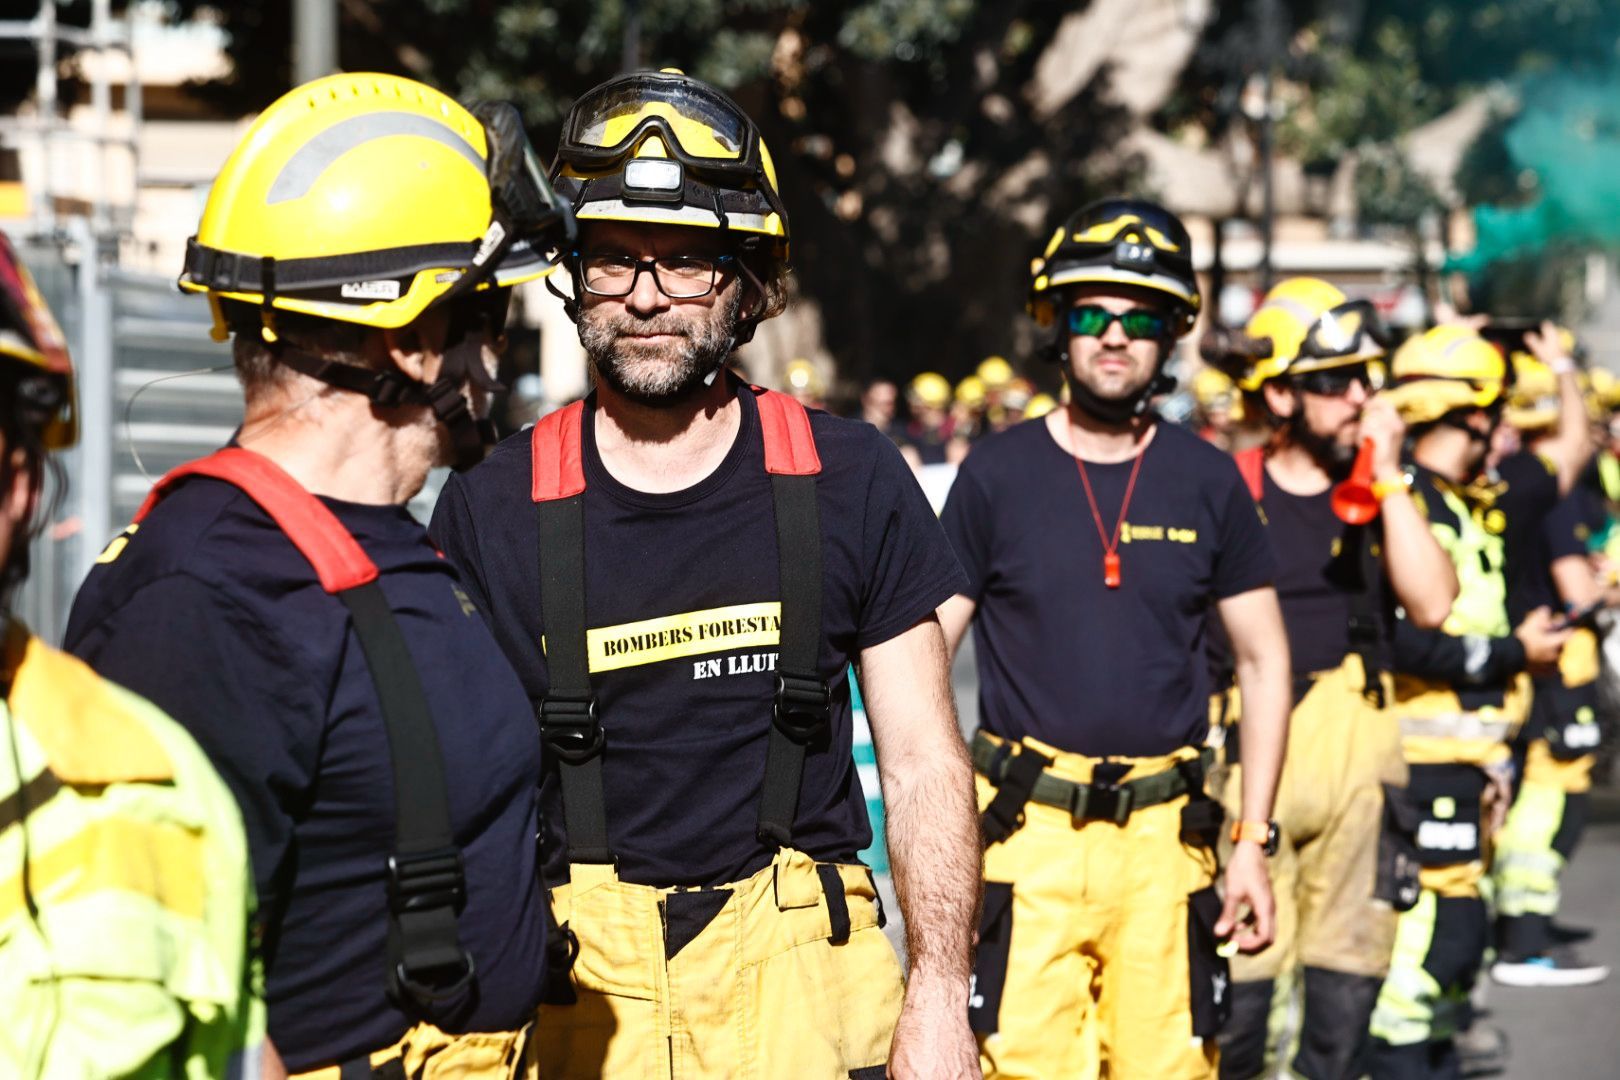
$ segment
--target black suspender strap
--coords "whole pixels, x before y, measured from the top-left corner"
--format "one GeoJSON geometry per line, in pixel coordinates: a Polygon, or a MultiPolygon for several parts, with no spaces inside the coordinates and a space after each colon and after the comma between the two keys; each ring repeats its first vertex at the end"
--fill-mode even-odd
{"type": "Polygon", "coordinates": [[[822,552],[815,475],[772,474],[771,478],[778,547],[781,607],[781,631],[772,727],[770,732],[757,836],[763,842],[783,848],[791,845],[807,750],[812,741],[825,738],[830,724],[830,689],[818,670],[821,635],[822,583],[822,552]]]}
{"type": "Polygon", "coordinates": [[[609,842],[603,772],[605,740],[589,678],[585,605],[585,555],[583,493],[566,498],[538,502],[541,600],[549,688],[539,707],[542,740],[558,764],[570,863],[613,863],[609,842]]]}
{"type": "Polygon", "coordinates": [[[1355,560],[1359,580],[1348,596],[1350,650],[1361,659],[1365,677],[1362,696],[1377,709],[1386,706],[1380,659],[1383,620],[1377,606],[1374,584],[1382,572],[1369,525],[1348,527],[1343,539],[1347,557],[1355,560]]]}
{"type": "Polygon", "coordinates": [[[390,914],[388,944],[390,954],[389,989],[398,999],[421,1003],[447,999],[465,987],[474,975],[473,960],[459,942],[455,912],[466,904],[462,855],[454,843],[441,750],[426,697],[399,626],[379,584],[375,581],[337,593],[348,609],[374,683],[388,738],[396,801],[396,848],[388,863],[387,879],[390,914]]]}
{"type": "Polygon", "coordinates": [[[396,805],[394,850],[387,861],[389,996],[399,1004],[421,1010],[460,994],[474,979],[474,961],[458,940],[457,915],[466,899],[463,859],[454,839],[441,747],[425,694],[399,625],[379,584],[377,568],[335,516],[285,472],[263,456],[234,447],[175,469],[157,484],[135,517],[138,523],[173,485],[187,476],[206,476],[232,483],[265,510],[310,563],[326,592],[338,597],[347,608],[373,682],[388,741],[396,805]]]}

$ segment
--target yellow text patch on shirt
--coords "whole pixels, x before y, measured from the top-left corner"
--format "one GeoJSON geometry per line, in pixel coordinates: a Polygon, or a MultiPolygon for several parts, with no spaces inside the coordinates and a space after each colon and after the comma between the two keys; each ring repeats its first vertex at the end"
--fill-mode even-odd
{"type": "Polygon", "coordinates": [[[592,674],[684,657],[721,653],[736,649],[779,645],[782,607],[778,601],[727,606],[588,630],[587,647],[589,669],[592,674]]]}

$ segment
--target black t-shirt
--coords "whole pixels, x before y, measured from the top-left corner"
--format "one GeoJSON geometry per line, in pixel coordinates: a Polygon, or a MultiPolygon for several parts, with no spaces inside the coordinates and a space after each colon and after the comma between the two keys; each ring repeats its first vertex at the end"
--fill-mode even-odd
{"type": "Polygon", "coordinates": [[[1332,512],[1332,489],[1306,497],[1285,492],[1264,472],[1261,506],[1277,557],[1276,588],[1288,636],[1293,672],[1301,675],[1338,668],[1350,650],[1351,597],[1362,590],[1372,593],[1368,609],[1381,621],[1378,648],[1379,666],[1387,666],[1394,612],[1386,603],[1382,572],[1364,574],[1358,545],[1371,543],[1375,557],[1380,547],[1376,524],[1363,527],[1359,538],[1332,512]]]}
{"type": "Polygon", "coordinates": [[[1549,564],[1569,556],[1585,556],[1591,553],[1594,537],[1601,537],[1608,524],[1608,514],[1606,504],[1601,495],[1585,485],[1577,484],[1568,496],[1559,501],[1545,522],[1544,535],[1548,548],[1549,564]]]}
{"type": "MultiPolygon", "coordinates": [[[[587,625],[595,696],[606,737],[604,776],[610,844],[623,880],[660,886],[710,885],[739,880],[769,864],[774,852],[756,838],[773,696],[780,595],[774,510],[755,398],[741,391],[742,425],[733,447],[713,473],[689,489],[665,494],[640,493],[616,481],[602,464],[594,438],[595,410],[588,399],[582,425],[587,625]]],[[[820,861],[852,862],[871,839],[864,797],[851,755],[852,719],[845,669],[861,649],[892,639],[928,616],[961,587],[961,573],[932,512],[898,450],[871,425],[811,411],[811,424],[823,468],[816,483],[823,541],[823,639],[819,668],[834,690],[830,738],[807,753],[793,845],[820,861]]],[[[530,432],[507,438],[482,465],[446,484],[430,529],[448,558],[459,566],[536,705],[549,685],[544,659],[530,432]]],[[[547,883],[568,879],[557,772],[547,769],[542,785],[547,883]]]]}
{"type": "MultiPolygon", "coordinates": [[[[386,861],[395,840],[395,800],[388,739],[371,676],[342,601],[322,590],[309,563],[254,502],[224,481],[196,477],[169,492],[120,549],[111,547],[77,594],[65,644],[102,674],[150,699],[184,725],[210,756],[242,806],[264,928],[270,1036],[293,1072],[327,1065],[395,1043],[414,1021],[386,1000],[386,861]]],[[[464,856],[467,898],[458,931],[476,966],[476,994],[450,1002],[434,1021],[453,1032],[514,1030],[531,1020],[542,982],[545,924],[534,854],[540,750],[529,702],[454,573],[404,508],[323,500],[374,561],[426,694],[440,738],[454,834],[464,856]]]]}
{"type": "MultiPolygon", "coordinates": [[[[1144,455],[1126,521],[1120,527],[1121,586],[1112,590],[1103,583],[1104,550],[1074,458],[1058,445],[1041,419],[1023,422],[978,444],[964,463],[943,511],[943,522],[970,580],[964,594],[977,603],[974,625],[982,724],[1007,739],[1031,736],[1063,750],[1093,755],[1155,756],[1202,742],[1208,730],[1209,675],[1202,661],[1212,602],[1270,584],[1276,571],[1272,548],[1249,492],[1230,456],[1174,425],[1161,422],[1144,455]]],[[[1112,532],[1132,468],[1130,462],[1086,465],[1105,528],[1112,532]]]]}
{"type": "Polygon", "coordinates": [[[1528,450],[1522,450],[1504,459],[1498,467],[1499,478],[1508,485],[1495,504],[1504,512],[1506,520],[1503,533],[1508,616],[1511,624],[1517,626],[1529,611],[1543,605],[1556,609],[1559,603],[1549,571],[1550,559],[1545,530],[1546,521],[1560,499],[1556,472],[1544,459],[1528,450]]]}

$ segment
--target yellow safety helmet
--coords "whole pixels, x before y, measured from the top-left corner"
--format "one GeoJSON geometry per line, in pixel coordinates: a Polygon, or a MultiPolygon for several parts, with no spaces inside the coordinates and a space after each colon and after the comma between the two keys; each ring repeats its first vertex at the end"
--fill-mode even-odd
{"type": "Polygon", "coordinates": [[[624,221],[720,228],[770,240],[776,258],[786,263],[789,251],[788,215],[778,193],[777,177],[771,155],[752,120],[728,95],[702,81],[671,68],[625,74],[606,81],[577,99],[566,116],[551,177],[560,195],[571,201],[578,220],[624,221]]]}
{"type": "Polygon", "coordinates": [[[1388,337],[1371,301],[1352,301],[1334,285],[1318,278],[1300,277],[1286,280],[1273,287],[1247,323],[1243,331],[1260,355],[1244,358],[1249,362],[1238,371],[1236,382],[1243,391],[1256,392],[1268,380],[1288,374],[1376,362],[1385,354],[1388,337]]]}
{"type": "Polygon", "coordinates": [[[989,356],[979,364],[975,373],[988,389],[1001,389],[1009,385],[1015,377],[1014,369],[1006,359],[1000,356],[989,356]]]}
{"type": "Polygon", "coordinates": [[[261,310],[266,340],[275,340],[273,309],[376,327],[404,327],[429,307],[475,288],[506,287],[542,277],[553,269],[550,252],[571,245],[573,226],[570,210],[553,194],[514,107],[500,102],[465,108],[442,93],[415,81],[385,74],[340,74],[299,86],[262,112],[221,170],[210,191],[197,234],[190,240],[179,287],[207,294],[215,309],[217,338],[227,332],[219,300],[240,301],[261,310]]]}
{"type": "Polygon", "coordinates": [[[1033,384],[1027,380],[1020,377],[1014,377],[1005,387],[1002,392],[1002,403],[1006,409],[1022,412],[1026,409],[1035,392],[1033,384]]]}
{"type": "Polygon", "coordinates": [[[1404,342],[1393,358],[1391,373],[1393,387],[1382,392],[1395,406],[1407,425],[1431,422],[1457,410],[1489,408],[1502,401],[1512,379],[1502,353],[1469,327],[1449,324],[1435,327],[1404,342]]]}
{"type": "Polygon", "coordinates": [[[949,405],[952,397],[951,384],[944,376],[934,372],[923,372],[913,378],[908,386],[907,395],[917,404],[928,408],[943,409],[949,405]]]}
{"type": "Polygon", "coordinates": [[[806,358],[795,358],[786,367],[784,372],[786,385],[794,392],[819,397],[825,393],[825,382],[816,366],[806,358]]]}
{"type": "Polygon", "coordinates": [[[19,419],[41,432],[41,442],[47,451],[71,447],[77,436],[72,362],[61,330],[36,285],[4,234],[0,234],[0,361],[7,365],[18,384],[12,407],[23,414],[19,419]]]}
{"type": "Polygon", "coordinates": [[[956,403],[974,409],[980,408],[985,404],[987,395],[987,388],[984,380],[977,375],[971,374],[962,379],[956,386],[954,392],[954,399],[956,403]]]}
{"type": "Polygon", "coordinates": [[[1193,377],[1191,384],[1191,391],[1199,406],[1206,409],[1216,405],[1229,405],[1236,397],[1236,388],[1232,379],[1216,368],[1206,366],[1199,369],[1193,377]]]}
{"type": "Polygon", "coordinates": [[[1620,381],[1615,374],[1604,368],[1592,367],[1583,371],[1586,378],[1586,398],[1589,414],[1594,421],[1603,421],[1620,403],[1620,381]]]}
{"type": "Polygon", "coordinates": [[[1024,411],[1025,419],[1034,419],[1044,416],[1057,408],[1058,402],[1049,394],[1042,392],[1034,395],[1030,400],[1024,411]]]}
{"type": "Polygon", "coordinates": [[[1161,206],[1147,200],[1115,198],[1093,203],[1070,216],[1055,230],[1040,257],[1032,261],[1027,309],[1041,327],[1054,325],[1057,315],[1055,293],[1068,286],[1088,284],[1121,285],[1163,295],[1173,301],[1179,315],[1174,324],[1178,337],[1192,330],[1202,301],[1192,265],[1190,237],[1180,219],[1161,206]]]}
{"type": "Polygon", "coordinates": [[[1560,408],[1558,378],[1546,364],[1525,351],[1515,351],[1511,358],[1514,374],[1514,382],[1504,414],[1505,421],[1520,430],[1533,431],[1557,424],[1560,408]]]}

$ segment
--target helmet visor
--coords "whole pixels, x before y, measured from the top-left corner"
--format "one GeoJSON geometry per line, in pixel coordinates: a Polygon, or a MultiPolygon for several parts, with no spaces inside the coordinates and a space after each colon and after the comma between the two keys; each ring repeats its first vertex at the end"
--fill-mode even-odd
{"type": "Polygon", "coordinates": [[[1382,356],[1387,350],[1389,337],[1371,301],[1359,300],[1337,305],[1319,317],[1307,333],[1298,353],[1301,360],[1325,360],[1382,356]]]}
{"type": "Polygon", "coordinates": [[[571,248],[577,230],[570,207],[556,195],[524,129],[521,116],[515,106],[503,102],[477,105],[473,111],[483,124],[488,144],[487,172],[491,191],[492,226],[474,260],[474,273],[509,280],[516,276],[532,276],[532,272],[549,264],[549,254],[571,248]]]}
{"type": "Polygon", "coordinates": [[[668,154],[689,167],[752,173],[759,163],[758,132],[743,110],[723,94],[695,80],[675,74],[643,72],[612,80],[581,97],[570,112],[559,142],[559,159],[589,169],[613,168],[635,155],[643,144],[656,134],[668,154]]]}

